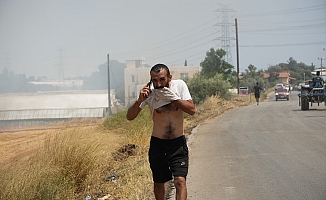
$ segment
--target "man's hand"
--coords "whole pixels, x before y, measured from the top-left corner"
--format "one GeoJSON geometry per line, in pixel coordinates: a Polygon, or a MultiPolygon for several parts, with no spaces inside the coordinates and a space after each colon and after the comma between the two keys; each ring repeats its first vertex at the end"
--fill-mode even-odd
{"type": "Polygon", "coordinates": [[[150,83],[150,82],[146,84],[140,91],[138,100],[131,106],[129,108],[126,117],[128,120],[132,120],[135,119],[141,110],[141,108],[139,107],[142,102],[146,100],[151,92],[149,87],[150,83]]]}
{"type": "Polygon", "coordinates": [[[150,87],[149,89],[150,83],[150,82],[148,83],[140,90],[139,97],[137,101],[140,103],[146,100],[150,94],[151,92],[150,87]]]}

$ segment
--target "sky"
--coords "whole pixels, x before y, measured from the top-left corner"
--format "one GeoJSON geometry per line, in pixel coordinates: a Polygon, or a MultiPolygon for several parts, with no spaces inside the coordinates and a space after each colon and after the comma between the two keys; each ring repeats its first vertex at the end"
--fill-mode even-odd
{"type": "Polygon", "coordinates": [[[183,66],[186,59],[188,65],[197,66],[205,59],[206,52],[211,48],[218,49],[225,47],[228,53],[227,60],[236,67],[237,63],[235,19],[237,19],[238,31],[239,67],[242,72],[251,64],[258,69],[266,70],[269,66],[287,62],[291,56],[299,62],[320,67],[321,63],[326,64],[326,48],[326,0],[318,0],[209,0],[92,0],[18,0],[12,1],[0,0],[0,74],[5,67],[16,74],[24,74],[36,77],[46,76],[50,79],[56,79],[81,76],[90,76],[101,65],[107,63],[107,54],[113,60],[124,63],[128,60],[138,60],[145,57],[146,63],[151,66],[157,63],[164,63],[168,65],[183,66]]]}

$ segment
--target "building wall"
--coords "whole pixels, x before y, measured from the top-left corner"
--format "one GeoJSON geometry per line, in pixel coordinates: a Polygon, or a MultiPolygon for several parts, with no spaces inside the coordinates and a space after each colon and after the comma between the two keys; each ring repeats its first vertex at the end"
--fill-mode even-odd
{"type": "Polygon", "coordinates": [[[279,84],[280,83],[289,84],[289,78],[287,77],[282,77],[278,79],[279,84]]]}
{"type": "MultiPolygon", "coordinates": [[[[15,110],[54,109],[86,108],[108,107],[108,91],[104,90],[100,90],[96,91],[88,90],[90,91],[64,91],[50,92],[28,93],[12,93],[0,94],[0,111],[9,110],[15,110]]],[[[115,90],[111,88],[110,93],[111,107],[118,102],[115,97],[115,90]]]]}
{"type": "MultiPolygon", "coordinates": [[[[138,61],[140,62],[135,62],[128,60],[127,63],[127,68],[124,69],[124,73],[125,95],[125,105],[128,106],[132,104],[138,98],[140,89],[142,88],[149,82],[150,78],[150,72],[151,66],[147,65],[144,60],[138,61]],[[138,63],[142,63],[140,64],[138,66],[138,63]]],[[[200,68],[199,66],[170,66],[169,68],[172,75],[172,79],[183,79],[187,77],[192,78],[195,74],[199,72],[200,68]]]]}
{"type": "Polygon", "coordinates": [[[150,67],[141,67],[139,68],[125,68],[124,70],[125,98],[125,105],[129,105],[136,100],[139,94],[139,88],[141,88],[145,86],[149,81],[150,80],[150,76],[149,71],[150,71],[150,67]]]}

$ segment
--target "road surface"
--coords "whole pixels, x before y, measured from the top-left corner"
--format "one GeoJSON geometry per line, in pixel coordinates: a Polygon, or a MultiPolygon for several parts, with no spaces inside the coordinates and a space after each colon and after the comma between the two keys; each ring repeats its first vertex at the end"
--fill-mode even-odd
{"type": "Polygon", "coordinates": [[[187,178],[188,196],[189,200],[294,200],[326,200],[326,108],[323,104],[319,106],[314,104],[309,111],[301,111],[298,101],[297,92],[293,91],[289,101],[284,100],[275,101],[275,97],[270,94],[268,99],[257,106],[256,104],[235,109],[220,116],[209,120],[199,126],[196,133],[192,134],[189,139],[190,161],[189,174],[187,178]]]}

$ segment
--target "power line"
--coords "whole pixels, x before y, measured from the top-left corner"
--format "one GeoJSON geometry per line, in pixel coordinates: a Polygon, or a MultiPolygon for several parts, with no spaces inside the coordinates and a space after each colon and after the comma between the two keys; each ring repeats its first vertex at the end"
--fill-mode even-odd
{"type": "MultiPolygon", "coordinates": [[[[264,35],[273,35],[280,36],[284,36],[289,35],[287,36],[300,35],[314,35],[318,34],[318,35],[322,34],[326,34],[326,32],[316,32],[310,33],[312,32],[304,33],[303,32],[297,33],[281,33],[277,34],[279,33],[275,33],[267,32],[269,33],[264,33],[264,35]]],[[[261,32],[251,32],[253,33],[249,33],[252,34],[261,35],[261,32]]]]}
{"type": "MultiPolygon", "coordinates": [[[[214,34],[211,33],[206,31],[206,34],[201,37],[190,37],[195,35],[194,34],[190,36],[184,38],[175,42],[168,43],[163,45],[150,48],[146,50],[145,52],[149,52],[149,54],[153,54],[151,53],[158,54],[155,52],[170,52],[176,49],[185,47],[186,46],[190,45],[199,41],[203,39],[208,39],[206,38],[214,34]]],[[[133,55],[136,55],[140,52],[138,51],[134,51],[133,53],[126,54],[124,54],[129,56],[133,55]]],[[[116,58],[122,56],[117,55],[113,56],[116,58]]],[[[212,29],[212,27],[209,28],[212,29]]],[[[144,51],[142,52],[143,54],[144,52],[144,51]]]]}
{"type": "Polygon", "coordinates": [[[322,41],[320,42],[315,42],[299,43],[283,44],[278,44],[262,45],[240,45],[240,47],[274,47],[289,46],[302,46],[313,45],[317,45],[326,44],[326,41],[322,41]]]}
{"type": "Polygon", "coordinates": [[[243,32],[241,33],[258,32],[262,32],[269,31],[267,32],[276,31],[285,31],[292,30],[290,31],[297,30],[302,30],[300,29],[308,30],[312,30],[307,28],[317,28],[317,29],[321,28],[325,28],[326,26],[326,21],[325,23],[313,24],[306,25],[288,26],[277,27],[272,28],[258,29],[250,29],[246,30],[240,29],[239,31],[243,32]]]}
{"type": "MultiPolygon", "coordinates": [[[[213,21],[215,21],[215,19],[214,19],[198,26],[180,34],[173,36],[160,42],[144,47],[135,50],[124,52],[112,54],[116,57],[116,56],[127,55],[131,53],[138,52],[142,50],[152,50],[154,47],[155,49],[159,47],[159,46],[156,45],[165,46],[170,43],[173,43],[173,39],[174,40],[179,37],[182,36],[189,34],[190,32],[199,28],[212,22],[213,21]],[[165,42],[170,41],[172,42],[167,43],[165,42]],[[159,45],[162,44],[163,42],[163,45],[159,45]]],[[[212,28],[212,26],[209,26],[209,27],[203,30],[200,30],[200,32],[202,32],[204,31],[212,28]]],[[[198,34],[198,32],[197,32],[187,37],[190,37],[196,34],[198,34]]],[[[182,37],[183,40],[186,37],[182,37]]]]}
{"type": "Polygon", "coordinates": [[[295,20],[287,21],[289,20],[277,21],[265,21],[267,20],[261,21],[262,20],[258,21],[252,20],[241,19],[242,25],[247,25],[251,26],[253,24],[248,24],[251,23],[253,23],[255,25],[259,24],[264,25],[275,24],[279,25],[277,24],[290,24],[288,23],[292,24],[299,23],[312,22],[316,22],[321,21],[325,22],[326,19],[324,18],[320,18],[316,19],[302,20],[295,20]],[[248,23],[246,22],[250,22],[248,23]]]}
{"type": "Polygon", "coordinates": [[[257,13],[253,14],[241,15],[237,17],[256,17],[261,16],[278,15],[284,14],[286,15],[292,13],[304,12],[308,12],[318,10],[323,10],[326,6],[326,4],[320,4],[322,5],[317,5],[308,7],[292,9],[277,11],[261,13],[257,13]]]}

